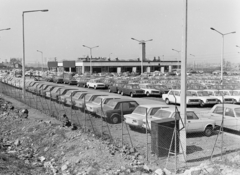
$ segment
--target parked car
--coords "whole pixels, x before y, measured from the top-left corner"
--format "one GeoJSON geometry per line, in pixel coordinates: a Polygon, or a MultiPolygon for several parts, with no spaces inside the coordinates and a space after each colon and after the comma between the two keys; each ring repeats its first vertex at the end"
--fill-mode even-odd
{"type": "Polygon", "coordinates": [[[43,84],[40,88],[40,86],[36,88],[35,94],[36,92],[37,95],[41,95],[43,93],[40,93],[48,88],[49,85],[50,87],[50,84],[43,84]]]}
{"type": "Polygon", "coordinates": [[[59,75],[58,77],[57,75],[53,77],[53,82],[58,84],[59,83],[64,83],[63,79],[63,75],[59,75]]]}
{"type": "Polygon", "coordinates": [[[188,90],[188,91],[192,96],[197,97],[200,99],[200,106],[203,107],[207,105],[214,105],[218,103],[218,99],[214,97],[210,96],[209,95],[206,91],[200,90],[188,90]]]}
{"type": "Polygon", "coordinates": [[[51,97],[49,97],[53,100],[59,101],[57,100],[59,100],[59,96],[63,95],[67,93],[67,91],[73,90],[75,89],[63,88],[65,87],[60,87],[56,92],[52,91],[49,93],[51,93],[51,97]]]}
{"type": "MultiPolygon", "coordinates": [[[[171,90],[166,94],[164,94],[163,93],[162,98],[165,102],[167,104],[173,103],[174,104],[179,104],[181,103],[180,94],[181,90],[171,90]]],[[[200,99],[196,97],[190,96],[192,95],[188,92],[187,91],[186,98],[186,104],[189,105],[200,105],[200,99]]]]}
{"type": "Polygon", "coordinates": [[[59,102],[65,104],[66,102],[66,98],[70,98],[68,97],[72,98],[70,97],[73,96],[75,93],[80,92],[85,92],[87,91],[74,90],[70,90],[65,93],[67,94],[61,95],[58,97],[59,102]]]}
{"type": "Polygon", "coordinates": [[[231,104],[227,104],[221,105],[223,104],[218,104],[213,107],[212,108],[208,114],[205,115],[210,119],[214,120],[216,123],[216,125],[221,126],[222,121],[223,117],[223,113],[224,114],[224,118],[223,127],[229,129],[237,131],[240,131],[240,107],[239,105],[231,104]]]}
{"type": "Polygon", "coordinates": [[[56,94],[57,92],[61,87],[62,86],[55,86],[51,91],[47,91],[46,94],[46,98],[51,98],[52,94],[56,94]]]}
{"type": "MultiPolygon", "coordinates": [[[[207,137],[211,136],[215,127],[215,121],[211,119],[207,118],[202,118],[198,117],[196,113],[193,111],[187,111],[186,114],[186,132],[188,133],[192,133],[203,132],[207,137]]],[[[169,118],[175,118],[179,119],[180,115],[180,113],[175,111],[175,109],[173,108],[170,108],[166,109],[161,109],[156,112],[151,118],[143,119],[143,128],[147,128],[147,129],[151,130],[151,122],[155,120],[159,120],[169,118]],[[147,124],[148,122],[148,126],[147,124]]]]}
{"type": "Polygon", "coordinates": [[[133,112],[135,108],[139,105],[135,100],[125,99],[114,99],[116,100],[112,100],[107,103],[102,109],[98,109],[96,113],[97,115],[102,117],[103,118],[107,121],[111,123],[116,124],[121,122],[121,114],[126,115],[124,114],[129,114],[133,112]]]}
{"type": "Polygon", "coordinates": [[[166,85],[158,84],[154,84],[153,87],[158,90],[160,91],[160,96],[162,96],[162,94],[165,94],[169,92],[169,90],[167,86],[166,85]]]}
{"type": "Polygon", "coordinates": [[[86,88],[87,86],[87,82],[91,79],[89,78],[85,78],[83,79],[78,79],[77,81],[77,85],[78,87],[82,87],[86,88]]]}
{"type": "Polygon", "coordinates": [[[134,111],[130,114],[124,115],[125,122],[129,125],[129,127],[133,129],[136,128],[142,128],[143,120],[144,119],[148,118],[155,114],[159,109],[165,108],[169,108],[169,106],[156,104],[147,104],[145,105],[140,105],[136,107],[134,111]]]}
{"type": "Polygon", "coordinates": [[[73,73],[63,73],[63,83],[66,84],[73,85],[77,85],[77,80],[72,76],[76,75],[73,73]]]}
{"type": "Polygon", "coordinates": [[[49,92],[55,88],[53,87],[57,87],[56,86],[50,85],[44,90],[40,91],[40,95],[44,96],[45,97],[46,97],[46,93],[49,92]]]}
{"type": "Polygon", "coordinates": [[[109,92],[112,93],[119,93],[120,95],[121,91],[119,91],[119,88],[123,87],[125,85],[122,83],[115,83],[109,86],[109,92]]]}
{"type": "Polygon", "coordinates": [[[145,93],[145,91],[140,88],[138,84],[125,84],[123,87],[119,88],[119,92],[120,90],[121,92],[122,97],[124,95],[130,95],[131,97],[138,96],[146,96],[145,93]]]}
{"type": "Polygon", "coordinates": [[[96,114],[96,111],[100,108],[101,110],[101,106],[102,107],[108,102],[111,100],[115,99],[119,99],[119,97],[115,96],[100,96],[96,97],[93,101],[89,102],[86,103],[86,110],[91,113],[94,114],[96,114]]]}
{"type": "MultiPolygon", "coordinates": [[[[83,99],[79,99],[74,101],[74,107],[82,109],[87,106],[84,105],[88,102],[91,102],[92,101],[99,96],[104,96],[102,93],[87,93],[84,97],[83,99]]],[[[108,95],[104,95],[106,96],[108,95]]]]}
{"type": "Polygon", "coordinates": [[[34,88],[35,90],[37,86],[41,84],[38,82],[36,83],[35,83],[31,86],[29,86],[27,87],[27,91],[32,92],[34,91],[34,88]]]}
{"type": "Polygon", "coordinates": [[[237,93],[234,94],[230,92],[233,90],[219,90],[220,94],[221,92],[223,96],[233,98],[234,100],[233,99],[233,104],[239,104],[240,102],[240,95],[234,95],[237,93]]]}
{"type": "Polygon", "coordinates": [[[78,100],[82,100],[87,93],[88,95],[88,92],[79,92],[75,93],[72,97],[68,97],[67,96],[66,101],[65,105],[69,105],[69,106],[73,105],[73,106],[77,103],[74,101],[78,100]]]}
{"type": "Polygon", "coordinates": [[[102,88],[106,88],[105,84],[100,80],[98,79],[90,79],[86,84],[88,88],[92,88],[97,89],[102,88]]]}
{"type": "Polygon", "coordinates": [[[224,104],[233,104],[234,102],[234,98],[233,98],[229,96],[223,96],[223,95],[219,90],[218,90],[207,89],[203,91],[206,91],[209,95],[210,96],[214,97],[218,99],[218,103],[223,103],[224,100],[224,104]]]}
{"type": "Polygon", "coordinates": [[[144,89],[144,91],[147,97],[148,96],[160,96],[160,91],[156,89],[155,89],[153,85],[148,83],[142,83],[144,84],[139,84],[139,86],[143,91],[144,89]]]}

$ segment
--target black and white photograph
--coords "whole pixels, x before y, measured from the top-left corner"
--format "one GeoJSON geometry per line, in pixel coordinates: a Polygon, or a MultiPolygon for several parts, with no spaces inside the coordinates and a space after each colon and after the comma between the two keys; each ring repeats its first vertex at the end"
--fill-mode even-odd
{"type": "Polygon", "coordinates": [[[240,175],[240,17],[240,0],[234,0],[0,0],[0,175],[240,175]]]}

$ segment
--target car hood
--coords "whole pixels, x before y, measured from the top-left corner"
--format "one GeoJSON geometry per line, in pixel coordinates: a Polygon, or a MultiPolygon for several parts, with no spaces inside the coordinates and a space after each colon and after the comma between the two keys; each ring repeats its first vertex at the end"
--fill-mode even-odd
{"type": "Polygon", "coordinates": [[[124,115],[124,118],[128,118],[140,120],[146,119],[146,116],[144,116],[137,114],[131,113],[133,114],[130,114],[124,115]]]}

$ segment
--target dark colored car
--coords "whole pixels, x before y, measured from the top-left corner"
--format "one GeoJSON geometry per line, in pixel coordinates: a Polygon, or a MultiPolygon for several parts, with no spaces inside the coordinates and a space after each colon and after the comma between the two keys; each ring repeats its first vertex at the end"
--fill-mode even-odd
{"type": "Polygon", "coordinates": [[[105,104],[102,109],[98,109],[96,113],[97,115],[102,117],[107,120],[107,121],[111,123],[116,124],[121,122],[121,114],[123,114],[123,115],[132,113],[137,106],[139,105],[135,100],[127,99],[116,99],[109,101],[109,103],[105,104]]]}
{"type": "Polygon", "coordinates": [[[79,79],[77,83],[78,88],[79,87],[83,87],[85,88],[88,86],[86,85],[87,83],[90,79],[91,78],[85,78],[83,79],[79,79]]]}
{"type": "Polygon", "coordinates": [[[59,83],[63,83],[64,82],[63,79],[63,75],[58,75],[60,76],[54,76],[53,78],[53,82],[58,84],[59,83]]]}
{"type": "Polygon", "coordinates": [[[63,76],[63,80],[64,84],[75,85],[77,85],[77,80],[73,77],[74,75],[74,73],[64,73],[63,76]]]}
{"type": "Polygon", "coordinates": [[[125,85],[122,83],[114,83],[114,84],[109,86],[109,92],[112,93],[121,93],[121,91],[119,91],[119,88],[123,87],[125,85]]]}
{"type": "Polygon", "coordinates": [[[164,85],[160,84],[155,84],[157,85],[153,85],[154,88],[160,91],[160,96],[162,96],[162,94],[167,94],[169,91],[168,87],[164,85]]]}
{"type": "Polygon", "coordinates": [[[122,97],[124,95],[130,95],[131,97],[138,96],[146,96],[145,91],[140,88],[138,84],[125,84],[123,87],[119,88],[119,92],[120,90],[121,92],[122,97]]]}

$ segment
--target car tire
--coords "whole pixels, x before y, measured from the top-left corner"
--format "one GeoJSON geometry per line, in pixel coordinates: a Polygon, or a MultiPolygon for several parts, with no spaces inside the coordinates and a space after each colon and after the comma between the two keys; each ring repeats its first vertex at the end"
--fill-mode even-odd
{"type": "Polygon", "coordinates": [[[212,135],[213,131],[213,127],[211,126],[207,126],[204,131],[205,136],[210,137],[212,135]]]}
{"type": "Polygon", "coordinates": [[[217,103],[217,104],[221,104],[222,103],[219,99],[217,103]]]}
{"type": "Polygon", "coordinates": [[[109,91],[110,94],[112,92],[110,88],[109,91]]]}
{"type": "Polygon", "coordinates": [[[124,94],[125,93],[121,92],[121,95],[124,96],[124,94]]]}
{"type": "Polygon", "coordinates": [[[117,93],[120,94],[122,92],[118,90],[117,93]]]}
{"type": "Polygon", "coordinates": [[[88,84],[87,88],[89,89],[90,87],[88,84]]]}
{"type": "Polygon", "coordinates": [[[131,92],[130,95],[133,99],[134,95],[133,92],[132,94],[131,92]]]}
{"type": "Polygon", "coordinates": [[[168,106],[170,103],[169,99],[167,98],[166,97],[165,102],[168,106]]]}
{"type": "Polygon", "coordinates": [[[206,104],[202,101],[200,101],[200,107],[204,107],[205,105],[206,104]]]}
{"type": "Polygon", "coordinates": [[[112,124],[116,124],[120,122],[120,116],[117,114],[113,114],[110,118],[110,120],[112,124]]]}
{"type": "Polygon", "coordinates": [[[234,104],[238,103],[237,102],[234,98],[233,103],[234,104]]]}
{"type": "Polygon", "coordinates": [[[146,96],[149,97],[150,95],[149,91],[148,93],[147,91],[146,96]]]}

